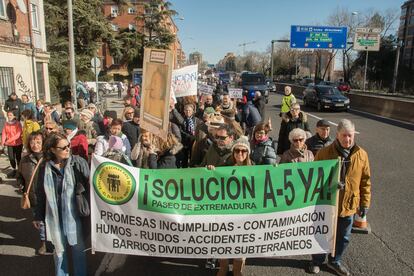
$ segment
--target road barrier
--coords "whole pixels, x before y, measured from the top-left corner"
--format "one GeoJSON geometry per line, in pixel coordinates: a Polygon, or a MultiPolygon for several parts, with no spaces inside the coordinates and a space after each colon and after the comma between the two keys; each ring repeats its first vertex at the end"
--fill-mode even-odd
{"type": "MultiPolygon", "coordinates": [[[[350,98],[351,105],[351,109],[378,115],[388,118],[407,122],[414,123],[414,100],[403,98],[394,97],[377,95],[367,94],[363,92],[350,92],[345,95],[350,98]]],[[[276,91],[284,91],[284,87],[288,85],[292,87],[292,93],[298,98],[302,99],[305,87],[298,85],[291,84],[285,83],[276,83],[276,91]]]]}

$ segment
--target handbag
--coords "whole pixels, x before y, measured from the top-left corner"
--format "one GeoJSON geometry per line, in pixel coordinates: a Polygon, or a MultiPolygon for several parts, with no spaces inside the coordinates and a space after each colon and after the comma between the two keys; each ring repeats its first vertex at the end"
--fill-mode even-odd
{"type": "Polygon", "coordinates": [[[43,159],[42,157],[38,162],[33,172],[28,186],[26,192],[23,193],[20,204],[22,209],[26,210],[31,208],[31,205],[29,197],[30,190],[34,180],[34,178],[36,174],[40,164],[42,163],[43,159]]]}
{"type": "Polygon", "coordinates": [[[75,190],[75,194],[76,206],[80,217],[86,217],[90,216],[90,206],[88,200],[87,191],[82,183],[83,182],[76,178],[82,175],[80,173],[77,169],[76,165],[74,165],[74,171],[76,182],[75,190]]]}

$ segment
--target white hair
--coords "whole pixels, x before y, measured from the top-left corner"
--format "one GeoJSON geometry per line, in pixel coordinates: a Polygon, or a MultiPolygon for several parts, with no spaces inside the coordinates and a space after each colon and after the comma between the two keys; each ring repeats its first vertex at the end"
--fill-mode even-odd
{"type": "Polygon", "coordinates": [[[342,132],[340,131],[344,130],[348,132],[353,132],[355,131],[355,127],[354,123],[347,119],[342,119],[338,124],[337,128],[337,132],[342,132]]]}
{"type": "Polygon", "coordinates": [[[298,138],[304,138],[302,139],[306,140],[307,136],[306,132],[302,129],[298,128],[294,128],[296,129],[291,130],[289,134],[289,140],[292,144],[293,143],[293,139],[300,137],[298,138]]]}

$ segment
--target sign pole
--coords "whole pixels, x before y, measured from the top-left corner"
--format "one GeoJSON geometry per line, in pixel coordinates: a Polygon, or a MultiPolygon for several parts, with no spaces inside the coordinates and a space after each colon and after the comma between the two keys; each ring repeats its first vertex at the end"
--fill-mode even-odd
{"type": "Polygon", "coordinates": [[[98,71],[96,60],[94,60],[94,65],[95,77],[96,89],[95,93],[96,91],[96,102],[99,103],[99,94],[98,90],[99,92],[98,85],[98,73],[97,69],[98,71]]]}
{"type": "Polygon", "coordinates": [[[400,53],[401,41],[399,41],[397,45],[396,52],[396,58],[393,77],[392,93],[396,93],[397,80],[398,74],[399,59],[400,53]]]}
{"type": "Polygon", "coordinates": [[[274,67],[273,57],[274,47],[274,40],[272,40],[271,43],[271,75],[270,73],[271,77],[271,80],[273,83],[274,79],[273,81],[274,67]]]}
{"type": "Polygon", "coordinates": [[[369,51],[366,51],[365,69],[364,72],[363,88],[364,91],[366,91],[366,83],[367,73],[368,59],[368,55],[369,51]]]}

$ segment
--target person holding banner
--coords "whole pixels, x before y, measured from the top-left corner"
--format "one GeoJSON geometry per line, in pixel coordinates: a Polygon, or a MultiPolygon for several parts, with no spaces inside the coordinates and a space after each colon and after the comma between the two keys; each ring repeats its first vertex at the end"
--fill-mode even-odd
{"type": "Polygon", "coordinates": [[[289,139],[291,146],[289,150],[285,151],[281,158],[280,163],[287,163],[306,162],[310,162],[314,160],[314,156],[312,152],[308,150],[305,143],[306,137],[306,132],[299,128],[294,128],[289,134],[289,139]]]}
{"type": "Polygon", "coordinates": [[[163,140],[162,138],[158,137],[154,137],[153,144],[150,145],[150,150],[148,158],[148,165],[150,169],[158,169],[177,168],[176,161],[176,156],[179,151],[183,148],[182,144],[179,142],[175,135],[169,132],[167,136],[167,140],[163,140]]]}
{"type": "Polygon", "coordinates": [[[74,275],[81,276],[87,275],[85,250],[81,220],[75,202],[75,189],[76,183],[82,184],[85,188],[89,187],[89,169],[87,161],[80,157],[71,155],[70,150],[70,144],[66,137],[61,134],[53,134],[46,139],[44,146],[44,161],[39,167],[36,189],[37,204],[35,208],[35,212],[33,224],[37,230],[39,229],[43,220],[46,226],[47,239],[52,242],[55,248],[55,276],[69,275],[70,270],[68,262],[68,249],[71,250],[73,263],[72,268],[74,275]]]}
{"type": "Polygon", "coordinates": [[[189,159],[191,156],[191,150],[193,146],[195,139],[196,126],[200,123],[200,120],[194,116],[195,112],[195,105],[191,104],[186,104],[184,107],[184,112],[185,116],[184,119],[184,123],[181,129],[181,134],[183,147],[182,156],[182,162],[181,166],[184,168],[188,168],[189,159]]]}
{"type": "MultiPolygon", "coordinates": [[[[350,120],[344,119],[338,123],[336,140],[330,145],[319,150],[315,158],[316,161],[320,160],[341,159],[339,202],[337,203],[338,209],[338,216],[335,251],[335,257],[329,257],[327,266],[339,275],[350,275],[349,271],[342,263],[342,257],[350,241],[350,237],[352,228],[354,214],[358,213],[360,217],[364,218],[367,214],[371,198],[371,191],[370,168],[367,152],[354,143],[355,126],[350,120]]],[[[320,266],[325,260],[326,256],[322,254],[312,256],[312,262],[309,269],[311,273],[315,274],[320,271],[320,266]]]]}
{"type": "Polygon", "coordinates": [[[263,123],[259,123],[254,129],[251,142],[252,146],[252,150],[251,157],[253,161],[256,165],[272,165],[276,164],[277,158],[276,152],[273,143],[272,139],[269,135],[270,128],[269,124],[263,123]]]}

